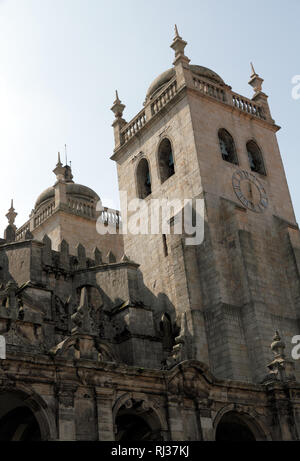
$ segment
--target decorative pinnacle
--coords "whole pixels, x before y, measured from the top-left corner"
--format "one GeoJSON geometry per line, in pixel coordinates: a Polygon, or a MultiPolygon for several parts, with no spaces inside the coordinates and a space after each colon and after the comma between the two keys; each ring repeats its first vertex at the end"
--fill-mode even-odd
{"type": "Polygon", "coordinates": [[[120,99],[119,98],[118,92],[116,89],[116,100],[115,100],[111,109],[114,114],[116,119],[121,119],[123,115],[124,110],[126,106],[122,104],[120,99]]]}
{"type": "Polygon", "coordinates": [[[14,226],[16,215],[17,217],[17,213],[15,211],[13,203],[13,198],[11,201],[11,206],[7,214],[6,215],[7,220],[8,218],[9,225],[14,226]]]}
{"type": "Polygon", "coordinates": [[[259,93],[262,92],[262,85],[264,81],[256,72],[254,68],[252,61],[251,64],[250,62],[252,72],[249,83],[253,88],[255,93],[259,93]]]}
{"type": "Polygon", "coordinates": [[[60,156],[60,152],[58,152],[58,161],[57,166],[62,166],[61,157],[60,156]]]}
{"type": "Polygon", "coordinates": [[[63,181],[64,179],[65,168],[63,166],[61,161],[60,152],[58,152],[58,162],[55,169],[54,168],[53,172],[56,176],[57,177],[57,181],[63,181]]]}
{"type": "Polygon", "coordinates": [[[253,63],[252,62],[250,63],[251,67],[252,73],[251,77],[259,75],[255,72],[255,71],[253,63]]]}
{"type": "Polygon", "coordinates": [[[175,25],[175,40],[177,38],[182,39],[182,38],[179,34],[178,29],[176,23],[175,25]]]}
{"type": "Polygon", "coordinates": [[[281,337],[278,331],[277,330],[273,339],[273,343],[271,345],[271,349],[275,355],[276,356],[283,358],[285,357],[284,355],[284,351],[286,347],[285,343],[281,340],[281,337]]]}
{"type": "Polygon", "coordinates": [[[190,61],[185,55],[184,51],[187,44],[187,42],[183,40],[178,31],[177,25],[175,25],[175,37],[171,46],[171,47],[175,52],[175,63],[178,59],[182,58],[180,59],[184,61],[190,62],[190,61]]]}

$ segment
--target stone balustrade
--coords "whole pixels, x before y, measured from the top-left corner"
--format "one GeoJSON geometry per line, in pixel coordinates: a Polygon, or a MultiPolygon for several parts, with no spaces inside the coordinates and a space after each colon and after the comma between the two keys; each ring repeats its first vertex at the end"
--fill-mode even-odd
{"type": "Polygon", "coordinates": [[[71,211],[81,215],[93,218],[95,217],[95,207],[93,203],[81,200],[68,199],[68,207],[71,211]]]}
{"type": "Polygon", "coordinates": [[[165,89],[159,94],[151,105],[151,112],[152,116],[153,116],[159,112],[169,101],[173,99],[177,92],[177,84],[176,79],[175,79],[171,81],[171,82],[166,89],[165,89]]]}
{"type": "Polygon", "coordinates": [[[223,102],[226,102],[226,95],[224,89],[218,86],[204,80],[197,77],[193,76],[193,80],[195,88],[204,94],[210,96],[223,102]]]}
{"type": "Polygon", "coordinates": [[[55,202],[53,201],[43,208],[42,208],[40,212],[34,216],[34,228],[38,227],[41,224],[49,217],[54,213],[55,206],[55,202]]]}
{"type": "MultiPolygon", "coordinates": [[[[256,117],[262,120],[267,120],[264,109],[261,104],[255,103],[250,99],[249,99],[231,91],[230,87],[223,87],[208,80],[192,74],[193,87],[204,95],[215,99],[223,103],[230,105],[243,112],[256,117]]],[[[162,89],[157,95],[153,101],[150,101],[150,111],[147,112],[147,107],[140,112],[135,118],[124,126],[121,132],[122,138],[122,144],[125,144],[140,131],[149,120],[156,115],[175,97],[178,92],[176,78],[173,78],[167,87],[162,89]]]]}
{"type": "Polygon", "coordinates": [[[100,218],[99,216],[100,221],[104,223],[105,225],[109,225],[110,224],[119,226],[121,223],[121,215],[119,211],[104,207],[104,208],[100,213],[100,218]]]}
{"type": "Polygon", "coordinates": [[[234,93],[232,93],[232,105],[242,111],[255,116],[264,120],[266,119],[263,108],[258,104],[253,103],[250,99],[243,97],[238,94],[234,93]]]}
{"type": "Polygon", "coordinates": [[[26,237],[25,236],[26,232],[30,230],[30,220],[29,220],[16,231],[16,241],[19,241],[26,237]]]}
{"type": "Polygon", "coordinates": [[[126,142],[136,134],[146,123],[146,117],[145,110],[142,110],[130,123],[126,125],[122,131],[122,134],[125,142],[126,142]]]}

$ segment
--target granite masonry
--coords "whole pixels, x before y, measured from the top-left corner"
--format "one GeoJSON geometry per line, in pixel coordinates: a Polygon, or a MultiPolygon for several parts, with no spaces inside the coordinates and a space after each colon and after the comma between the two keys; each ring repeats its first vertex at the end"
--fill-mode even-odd
{"type": "MultiPolygon", "coordinates": [[[[112,159],[117,165],[120,192],[130,201],[137,198],[149,203],[153,199],[204,201],[204,242],[190,246],[185,244],[186,234],[155,232],[145,236],[124,232],[125,218],[131,215],[121,198],[121,212],[103,207],[99,197],[92,189],[74,182],[71,167],[62,163],[59,156],[55,170],[56,182],[39,196],[27,222],[18,229],[15,225],[16,212],[12,203],[7,215],[9,224],[0,243],[0,334],[6,344],[6,358],[0,361],[0,440],[70,440],[129,441],[300,440],[300,366],[291,356],[292,338],[299,333],[300,303],[300,238],[276,137],[279,128],[272,119],[267,96],[262,90],[263,81],[253,68],[250,83],[255,93],[251,99],[239,95],[216,73],[202,66],[192,65],[185,53],[186,43],[176,30],[172,47],[176,55],[173,67],[161,74],[150,86],[141,112],[128,123],[123,117],[125,107],[117,95],[113,105],[115,148],[112,159]],[[107,229],[107,234],[97,232],[99,223],[107,229]]],[[[177,218],[170,216],[171,228],[177,218]]]]}

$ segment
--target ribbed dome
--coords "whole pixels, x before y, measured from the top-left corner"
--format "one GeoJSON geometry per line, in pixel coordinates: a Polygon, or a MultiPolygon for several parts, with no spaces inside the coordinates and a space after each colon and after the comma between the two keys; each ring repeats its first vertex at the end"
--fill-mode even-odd
{"type": "MultiPolygon", "coordinates": [[[[159,75],[152,83],[149,88],[147,92],[147,99],[153,97],[153,95],[167,83],[175,76],[175,68],[171,68],[159,75]]],[[[196,65],[190,65],[191,71],[199,76],[205,77],[205,78],[209,79],[218,84],[224,85],[225,84],[222,78],[218,74],[211,70],[205,67],[196,65]]]]}
{"type": "MultiPolygon", "coordinates": [[[[78,184],[70,182],[65,185],[67,185],[67,195],[90,200],[94,200],[96,203],[100,200],[99,196],[93,190],[88,187],[78,184]]],[[[35,208],[39,207],[43,203],[50,199],[54,199],[55,193],[54,186],[48,188],[40,194],[35,204],[35,208]]]]}

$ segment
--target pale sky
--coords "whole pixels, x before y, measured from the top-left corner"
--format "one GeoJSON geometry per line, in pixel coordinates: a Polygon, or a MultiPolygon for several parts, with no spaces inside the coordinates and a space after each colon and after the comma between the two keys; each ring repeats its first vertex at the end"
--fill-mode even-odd
{"type": "Polygon", "coordinates": [[[72,161],[74,180],[93,188],[100,196],[105,205],[118,207],[118,190],[115,164],[110,159],[113,149],[112,115],[110,111],[116,88],[126,108],[124,115],[128,121],[141,109],[148,86],[157,75],[172,66],[173,52],[170,47],[174,34],[173,30],[176,23],[182,36],[188,43],[186,53],[193,63],[206,66],[217,72],[236,92],[249,97],[253,93],[248,84],[250,73],[250,61],[254,62],[256,71],[265,79],[264,90],[268,95],[273,117],[282,128],[278,135],[279,142],[297,218],[300,219],[300,206],[298,170],[299,166],[299,128],[300,100],[292,100],[292,77],[300,74],[299,47],[300,0],[251,0],[146,0],[0,0],[0,152],[1,158],[0,237],[7,222],[5,216],[13,197],[18,217],[16,223],[18,227],[26,221],[38,195],[56,181],[52,171],[56,164],[58,151],[64,152],[64,143],[68,145],[68,157],[72,161]]]}

